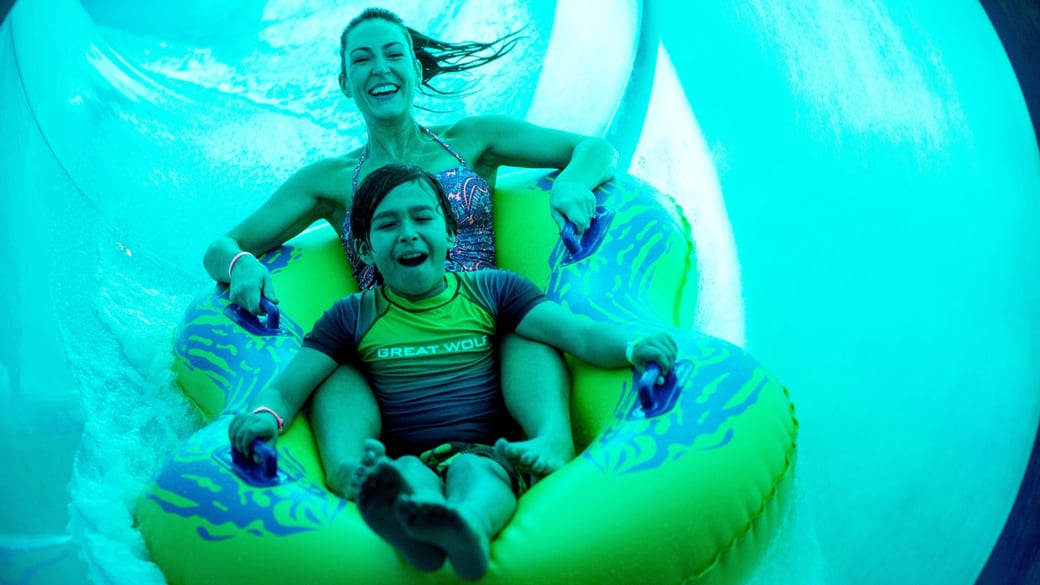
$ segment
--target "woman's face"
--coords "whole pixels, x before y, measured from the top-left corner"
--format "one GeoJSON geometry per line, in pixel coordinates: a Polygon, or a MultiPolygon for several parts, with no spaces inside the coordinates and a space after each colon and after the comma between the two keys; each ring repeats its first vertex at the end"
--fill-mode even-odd
{"type": "Polygon", "coordinates": [[[380,19],[371,19],[359,24],[348,34],[345,55],[347,75],[345,93],[357,102],[359,109],[366,117],[370,116],[380,119],[397,117],[406,114],[410,115],[421,68],[411,48],[406,31],[399,25],[380,19]]]}

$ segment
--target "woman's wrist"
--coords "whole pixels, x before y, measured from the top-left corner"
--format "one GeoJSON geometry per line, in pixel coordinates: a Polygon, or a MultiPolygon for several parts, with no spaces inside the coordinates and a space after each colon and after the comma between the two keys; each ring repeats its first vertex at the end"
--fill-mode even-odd
{"type": "Polygon", "coordinates": [[[572,152],[571,160],[561,171],[557,178],[558,182],[574,182],[587,189],[591,190],[613,177],[616,171],[618,157],[618,153],[611,143],[601,138],[590,137],[577,144],[572,152]]]}
{"type": "Polygon", "coordinates": [[[245,251],[239,251],[231,260],[228,265],[227,273],[228,275],[228,281],[231,282],[233,269],[238,262],[246,257],[251,257],[255,259],[255,257],[252,253],[245,251]]]}

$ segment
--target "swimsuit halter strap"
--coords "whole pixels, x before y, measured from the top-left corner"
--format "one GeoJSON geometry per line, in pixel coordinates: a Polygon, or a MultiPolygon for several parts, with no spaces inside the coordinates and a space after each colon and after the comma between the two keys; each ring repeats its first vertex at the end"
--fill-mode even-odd
{"type": "MultiPolygon", "coordinates": [[[[469,166],[463,158],[448,144],[437,135],[427,128],[420,125],[419,128],[428,135],[458,160],[461,165],[465,167],[469,166]]],[[[358,186],[361,168],[367,157],[369,146],[367,142],[363,147],[353,174],[352,187],[352,192],[356,193],[358,186]]]]}
{"type": "Polygon", "coordinates": [[[352,187],[352,196],[356,194],[358,186],[361,167],[367,157],[368,149],[368,143],[366,143],[363,147],[353,174],[352,187]]]}
{"type": "Polygon", "coordinates": [[[444,141],[441,138],[426,127],[420,126],[420,129],[427,133],[432,138],[446,150],[456,158],[462,166],[469,166],[465,160],[448,144],[444,141]]]}

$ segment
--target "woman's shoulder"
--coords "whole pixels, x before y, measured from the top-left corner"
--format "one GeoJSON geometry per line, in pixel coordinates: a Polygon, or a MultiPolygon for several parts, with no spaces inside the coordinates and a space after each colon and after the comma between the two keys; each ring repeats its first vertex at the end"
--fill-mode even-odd
{"type": "Polygon", "coordinates": [[[521,123],[518,119],[502,115],[476,115],[462,118],[451,124],[431,128],[432,131],[440,135],[446,140],[452,139],[461,140],[486,140],[490,137],[521,123]]]}
{"type": "Polygon", "coordinates": [[[351,153],[342,156],[325,158],[311,163],[297,171],[290,180],[298,188],[322,195],[340,199],[345,195],[349,198],[352,191],[352,182],[357,160],[351,160],[351,153]]]}
{"type": "Polygon", "coordinates": [[[352,174],[357,165],[360,148],[355,151],[340,156],[324,158],[310,163],[301,169],[298,173],[303,173],[311,176],[320,177],[348,172],[352,174]]]}
{"type": "Polygon", "coordinates": [[[511,133],[515,131],[518,120],[506,116],[490,115],[482,115],[463,118],[444,128],[438,135],[463,156],[477,173],[486,179],[492,177],[488,182],[493,186],[493,177],[500,163],[488,159],[487,154],[501,148],[504,143],[511,141],[511,133]]]}

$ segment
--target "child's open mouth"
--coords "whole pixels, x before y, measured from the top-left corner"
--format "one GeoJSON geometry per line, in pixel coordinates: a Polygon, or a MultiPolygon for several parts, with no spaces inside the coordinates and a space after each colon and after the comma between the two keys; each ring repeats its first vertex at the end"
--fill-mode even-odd
{"type": "Polygon", "coordinates": [[[426,253],[417,253],[404,254],[398,260],[399,263],[405,266],[410,267],[418,266],[424,262],[428,256],[426,253]]]}

